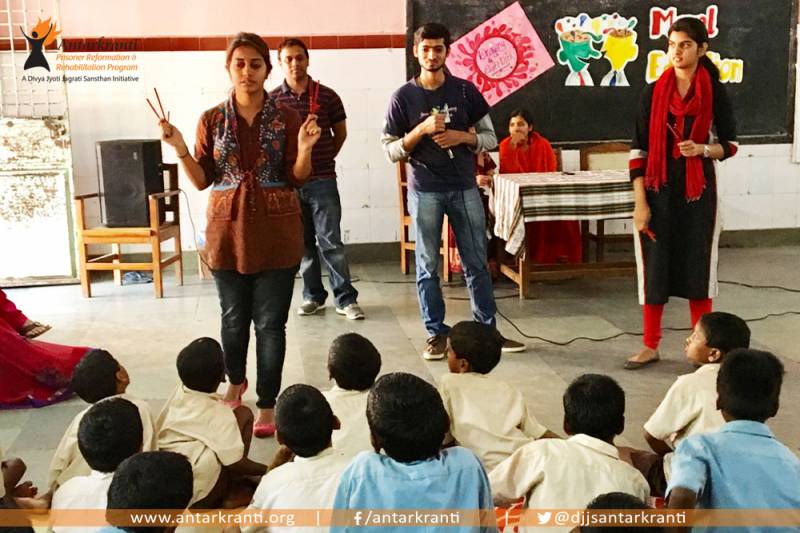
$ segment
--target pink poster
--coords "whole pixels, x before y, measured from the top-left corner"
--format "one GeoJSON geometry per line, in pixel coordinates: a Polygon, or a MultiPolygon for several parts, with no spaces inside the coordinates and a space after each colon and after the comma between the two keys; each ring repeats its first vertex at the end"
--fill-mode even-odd
{"type": "Polygon", "coordinates": [[[533,80],[555,64],[520,5],[517,1],[454,42],[447,60],[447,67],[453,75],[469,80],[477,86],[491,106],[495,104],[533,80]]]}

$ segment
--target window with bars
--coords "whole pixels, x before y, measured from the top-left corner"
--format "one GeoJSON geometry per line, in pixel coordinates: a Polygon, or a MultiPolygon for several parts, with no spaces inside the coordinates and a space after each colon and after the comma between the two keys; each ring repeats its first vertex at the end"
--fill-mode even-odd
{"type": "MultiPolygon", "coordinates": [[[[0,117],[25,117],[34,118],[63,116],[66,112],[66,86],[63,81],[55,79],[59,73],[55,70],[57,49],[61,42],[60,34],[42,51],[49,64],[49,71],[41,65],[25,69],[26,62],[34,51],[23,33],[31,36],[37,24],[46,22],[48,18],[53,26],[52,32],[60,31],[58,4],[58,0],[0,0],[0,117]]],[[[49,29],[49,23],[43,26],[49,29]]]]}

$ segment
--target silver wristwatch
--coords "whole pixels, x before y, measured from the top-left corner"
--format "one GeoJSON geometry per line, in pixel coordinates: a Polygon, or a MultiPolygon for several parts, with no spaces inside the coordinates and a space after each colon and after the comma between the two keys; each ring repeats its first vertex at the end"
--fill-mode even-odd
{"type": "Polygon", "coordinates": [[[705,158],[709,158],[711,157],[711,153],[710,146],[711,145],[705,144],[703,150],[703,157],[705,158]]]}

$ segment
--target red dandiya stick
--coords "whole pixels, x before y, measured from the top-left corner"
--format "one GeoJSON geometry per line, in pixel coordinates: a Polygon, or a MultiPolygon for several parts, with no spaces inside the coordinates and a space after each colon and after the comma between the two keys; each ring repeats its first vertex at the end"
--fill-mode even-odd
{"type": "Polygon", "coordinates": [[[319,92],[319,80],[312,83],[310,95],[311,99],[310,108],[310,113],[314,113],[317,111],[318,107],[317,101],[319,92]]]}
{"type": "Polygon", "coordinates": [[[153,112],[159,120],[160,121],[164,119],[158,114],[158,113],[153,105],[150,101],[149,98],[146,98],[146,100],[153,112]]]}
{"type": "Polygon", "coordinates": [[[160,98],[158,93],[157,88],[154,87],[154,91],[160,108],[162,117],[166,117],[166,113],[164,111],[160,98]]]}
{"type": "Polygon", "coordinates": [[[678,142],[683,142],[683,140],[674,127],[673,127],[668,121],[667,126],[671,133],[674,135],[678,142]]]}

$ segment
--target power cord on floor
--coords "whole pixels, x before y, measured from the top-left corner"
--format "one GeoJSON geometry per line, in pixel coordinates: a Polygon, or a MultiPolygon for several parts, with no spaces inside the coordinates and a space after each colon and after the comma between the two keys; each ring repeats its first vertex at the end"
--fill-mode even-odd
{"type": "Polygon", "coordinates": [[[755,289],[772,289],[795,293],[800,293],[800,289],[794,288],[785,287],[776,285],[757,285],[749,284],[741,282],[724,280],[720,280],[719,283],[722,284],[727,284],[745,287],[755,289]]]}
{"type": "MultiPolygon", "coordinates": [[[[582,336],[576,337],[563,342],[553,340],[538,336],[526,334],[509,318],[498,309],[497,314],[507,322],[524,338],[542,341],[546,343],[558,346],[567,346],[579,340],[584,340],[594,342],[602,342],[614,339],[623,336],[642,336],[643,332],[636,332],[624,331],[610,336],[598,338],[582,336]]],[[[785,316],[790,315],[800,315],[800,311],[787,311],[779,313],[770,313],[760,317],[745,319],[745,322],[755,322],[764,320],[768,318],[785,316]]],[[[691,331],[691,327],[663,327],[662,330],[673,331],[691,331]]]]}
{"type": "MultiPolygon", "coordinates": [[[[600,338],[581,336],[561,342],[534,335],[529,335],[525,333],[509,318],[498,309],[496,313],[507,322],[524,338],[541,341],[558,346],[566,346],[580,340],[584,340],[592,342],[602,342],[615,339],[624,336],[642,336],[643,332],[633,332],[625,331],[609,336],[600,338]]],[[[800,289],[786,287],[775,285],[756,285],[727,280],[720,280],[719,283],[740,286],[753,289],[772,289],[795,293],[800,293],[800,289]]],[[[184,189],[178,189],[184,196],[187,206],[186,210],[192,227],[193,237],[198,254],[198,258],[205,266],[210,268],[199,252],[200,248],[197,238],[198,233],[192,215],[188,195],[184,189]]],[[[353,276],[350,282],[355,283],[360,281],[384,284],[415,284],[416,280],[376,280],[362,279],[357,276],[353,276]]],[[[779,313],[770,313],[760,317],[745,319],[745,322],[756,322],[766,320],[767,318],[791,315],[800,315],[800,311],[791,310],[779,313]]],[[[442,288],[453,288],[464,287],[463,283],[453,282],[441,284],[442,288]]],[[[691,331],[689,327],[663,327],[662,330],[673,331],[691,331]]],[[[511,294],[500,296],[495,296],[495,300],[509,299],[517,297],[516,291],[511,294]]],[[[459,301],[470,301],[468,297],[448,296],[444,299],[459,301]]]]}

